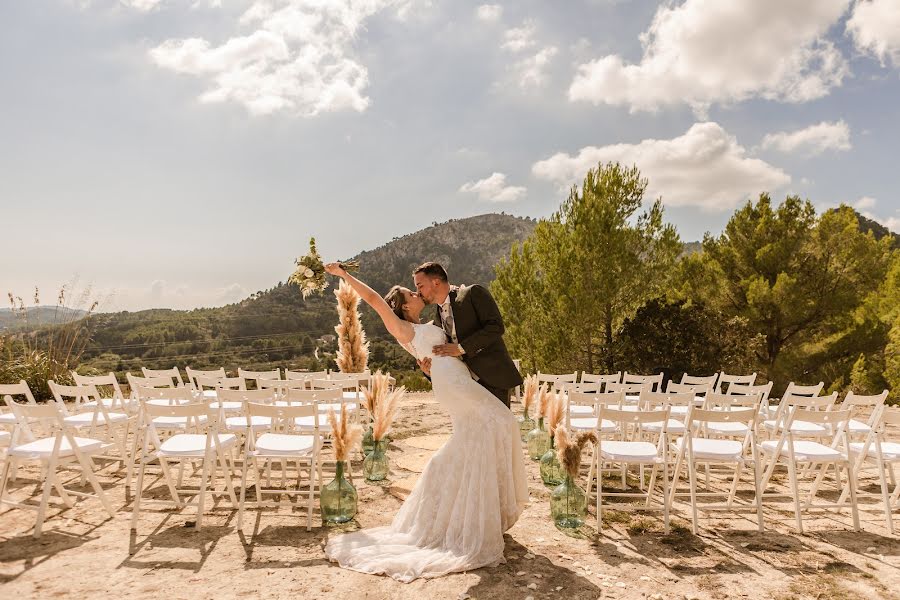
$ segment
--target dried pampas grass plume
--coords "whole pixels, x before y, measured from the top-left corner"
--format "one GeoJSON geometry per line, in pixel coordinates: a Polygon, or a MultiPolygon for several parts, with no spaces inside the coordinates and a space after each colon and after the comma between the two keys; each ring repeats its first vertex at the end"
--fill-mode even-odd
{"type": "Polygon", "coordinates": [[[370,418],[374,418],[377,406],[389,389],[390,383],[390,375],[378,370],[371,378],[368,386],[363,386],[361,390],[363,395],[366,408],[370,418]]]}
{"type": "Polygon", "coordinates": [[[335,360],[340,371],[344,373],[360,373],[366,370],[369,349],[369,345],[361,323],[358,307],[360,300],[359,294],[348,284],[342,280],[339,287],[334,292],[338,302],[337,307],[339,323],[335,328],[338,338],[338,351],[335,360]]]}
{"type": "Polygon", "coordinates": [[[577,477],[581,461],[582,450],[587,443],[596,444],[597,440],[596,433],[592,431],[579,433],[573,441],[568,431],[563,427],[559,427],[556,431],[556,439],[558,458],[565,471],[573,478],[577,477]]]}
{"type": "Polygon", "coordinates": [[[531,408],[534,402],[537,393],[538,385],[537,375],[531,375],[526,377],[523,384],[523,399],[522,397],[524,415],[527,417],[531,417],[531,408]]]}
{"type": "Polygon", "coordinates": [[[405,395],[406,391],[405,387],[400,387],[388,393],[380,400],[375,408],[372,434],[373,440],[378,441],[382,440],[389,432],[401,399],[405,395]]]}
{"type": "Polygon", "coordinates": [[[546,418],[547,414],[547,410],[550,398],[551,397],[552,383],[547,383],[546,386],[541,385],[538,393],[538,413],[539,417],[546,418]]]}
{"type": "Polygon", "coordinates": [[[563,395],[560,393],[551,393],[548,401],[545,418],[546,424],[551,436],[554,436],[561,423],[564,412],[563,407],[563,395]]]}
{"type": "Polygon", "coordinates": [[[332,441],[335,453],[336,460],[340,462],[347,462],[351,449],[356,447],[360,442],[362,438],[362,428],[357,424],[350,425],[346,409],[346,405],[342,403],[339,422],[333,409],[329,410],[328,417],[328,421],[332,430],[332,441]]]}

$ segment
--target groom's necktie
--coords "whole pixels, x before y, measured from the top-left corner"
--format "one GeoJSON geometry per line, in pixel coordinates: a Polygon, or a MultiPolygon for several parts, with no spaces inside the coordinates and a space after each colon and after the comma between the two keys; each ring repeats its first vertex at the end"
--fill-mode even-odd
{"type": "Polygon", "coordinates": [[[442,322],[445,333],[447,338],[447,342],[453,342],[453,332],[454,322],[452,312],[452,310],[448,304],[445,314],[442,315],[442,322]]]}

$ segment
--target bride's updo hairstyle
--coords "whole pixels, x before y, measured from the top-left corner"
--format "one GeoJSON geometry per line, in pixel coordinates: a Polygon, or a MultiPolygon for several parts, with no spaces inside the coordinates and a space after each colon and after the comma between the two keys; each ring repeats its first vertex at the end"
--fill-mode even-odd
{"type": "Polygon", "coordinates": [[[395,315],[402,320],[407,320],[403,310],[406,303],[406,298],[404,294],[405,287],[398,285],[394,285],[384,297],[384,299],[391,308],[395,315]]]}

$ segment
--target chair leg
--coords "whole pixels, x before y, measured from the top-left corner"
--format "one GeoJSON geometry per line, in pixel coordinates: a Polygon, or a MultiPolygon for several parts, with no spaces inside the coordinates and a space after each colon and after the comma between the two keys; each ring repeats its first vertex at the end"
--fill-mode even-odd
{"type": "Polygon", "coordinates": [[[209,464],[212,459],[213,463],[216,458],[208,453],[206,453],[203,459],[201,478],[198,500],[198,511],[195,528],[199,531],[202,527],[202,520],[205,508],[205,499],[207,488],[208,480],[210,476],[209,471],[209,464]]]}
{"type": "Polygon", "coordinates": [[[682,446],[679,450],[674,467],[669,501],[670,505],[674,505],[677,488],[686,450],[686,442],[682,442],[682,446]]]}
{"type": "Polygon", "coordinates": [[[243,513],[244,515],[246,492],[247,476],[248,464],[250,459],[249,456],[245,455],[243,461],[241,480],[241,484],[238,516],[237,525],[238,530],[242,530],[243,513]]]}
{"type": "Polygon", "coordinates": [[[850,491],[851,507],[851,512],[855,531],[860,531],[860,523],[858,511],[856,492],[856,482],[853,469],[852,458],[847,461],[846,467],[848,479],[848,483],[850,491]]]}
{"type": "Polygon", "coordinates": [[[84,455],[76,449],[75,453],[82,468],[84,476],[87,478],[104,508],[111,518],[115,518],[116,513],[106,496],[95,475],[93,468],[93,463],[91,457],[84,455]]]}
{"type": "Polygon", "coordinates": [[[58,459],[54,452],[48,462],[47,474],[44,481],[42,496],[38,510],[36,522],[34,528],[33,537],[38,540],[41,536],[42,526],[45,518],[47,506],[49,502],[50,493],[53,486],[51,474],[55,473],[58,459]]]}
{"type": "Polygon", "coordinates": [[[234,492],[230,468],[230,465],[228,465],[226,456],[219,451],[218,456],[221,467],[223,471],[226,489],[227,494],[228,494],[233,506],[237,505],[237,499],[234,492]]]}
{"type": "Polygon", "coordinates": [[[138,470],[137,485],[135,492],[134,503],[132,514],[130,529],[134,532],[136,530],[142,492],[143,481],[146,463],[142,456],[138,470]]]}
{"type": "MultiPolygon", "coordinates": [[[[179,495],[178,490],[181,486],[180,481],[176,484],[172,481],[170,468],[166,458],[160,457],[159,460],[162,473],[174,502],[179,510],[184,507],[179,495]]],[[[183,468],[183,461],[179,467],[183,468]]]]}
{"type": "Polygon", "coordinates": [[[690,496],[692,516],[692,533],[697,536],[698,533],[698,511],[696,495],[696,465],[694,460],[692,457],[688,457],[687,462],[690,490],[690,496]]]}
{"type": "Polygon", "coordinates": [[[794,503],[795,515],[798,532],[803,533],[803,528],[800,503],[799,490],[797,478],[796,465],[794,461],[789,459],[788,464],[789,475],[794,503]]]}
{"type": "Polygon", "coordinates": [[[754,500],[756,505],[756,509],[758,521],[758,529],[760,533],[764,532],[764,523],[762,505],[762,490],[760,486],[760,472],[761,466],[758,455],[758,451],[754,444],[753,451],[753,457],[754,463],[753,468],[755,492],[755,496],[754,500]]]}
{"type": "MultiPolygon", "coordinates": [[[[2,508],[2,503],[4,498],[8,480],[10,474],[11,468],[11,462],[8,457],[3,466],[2,477],[0,477],[0,508],[2,508]]],[[[884,496],[887,498],[887,495],[884,496]]]]}
{"type": "MultiPolygon", "coordinates": [[[[879,477],[885,514],[885,521],[890,534],[893,535],[894,531],[892,519],[892,513],[890,499],[885,471],[885,466],[882,457],[879,452],[877,459],[879,473],[879,477]]],[[[2,488],[0,488],[0,498],[2,498],[2,488]]]]}
{"type": "MultiPolygon", "coordinates": [[[[664,518],[664,533],[668,535],[670,528],[670,509],[668,489],[669,482],[668,473],[668,462],[666,459],[663,464],[663,473],[662,484],[663,486],[662,495],[664,518]]],[[[652,493],[652,485],[648,493],[652,493]]],[[[655,466],[654,468],[654,474],[655,472],[655,466]]]]}
{"type": "Polygon", "coordinates": [[[734,500],[735,498],[738,485],[743,469],[743,463],[739,462],[736,467],[735,474],[733,479],[732,484],[729,490],[728,500],[726,505],[729,509],[733,507],[734,500]]]}

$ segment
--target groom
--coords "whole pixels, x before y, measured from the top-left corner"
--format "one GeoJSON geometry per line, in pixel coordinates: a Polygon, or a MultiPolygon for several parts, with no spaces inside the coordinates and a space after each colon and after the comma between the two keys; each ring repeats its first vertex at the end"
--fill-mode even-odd
{"type": "MultiPolygon", "coordinates": [[[[461,358],[477,381],[509,408],[511,389],[524,383],[509,354],[503,340],[504,326],[499,309],[487,289],[477,284],[469,286],[451,286],[445,269],[439,263],[427,262],[416,269],[413,274],[417,291],[424,303],[437,305],[435,323],[444,329],[447,343],[433,347],[434,355],[461,358]]],[[[430,358],[420,364],[427,374],[430,370],[430,358]]]]}

